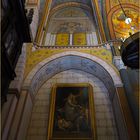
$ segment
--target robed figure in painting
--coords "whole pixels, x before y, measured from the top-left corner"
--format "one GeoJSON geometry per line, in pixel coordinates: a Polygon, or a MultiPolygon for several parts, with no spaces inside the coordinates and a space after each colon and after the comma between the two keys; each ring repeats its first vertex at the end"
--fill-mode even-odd
{"type": "MultiPolygon", "coordinates": [[[[57,131],[63,131],[74,132],[79,133],[77,132],[88,131],[89,129],[89,127],[88,122],[89,124],[88,115],[88,102],[83,101],[87,98],[84,99],[83,94],[79,89],[79,91],[76,93],[75,91],[74,93],[70,92],[71,93],[66,94],[67,96],[63,98],[63,104],[61,104],[61,108],[59,105],[57,109],[56,108],[55,121],[55,127],[57,131]]],[[[60,96],[63,97],[63,94],[60,96]]]]}

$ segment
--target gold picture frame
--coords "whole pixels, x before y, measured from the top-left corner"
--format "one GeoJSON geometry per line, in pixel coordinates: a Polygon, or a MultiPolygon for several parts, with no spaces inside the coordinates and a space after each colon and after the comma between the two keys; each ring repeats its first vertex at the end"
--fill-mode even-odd
{"type": "Polygon", "coordinates": [[[94,103],[93,96],[93,90],[91,85],[86,83],[78,84],[73,84],[75,83],[71,84],[57,84],[53,86],[52,90],[51,99],[50,110],[48,128],[47,140],[96,140],[96,131],[94,103]]]}

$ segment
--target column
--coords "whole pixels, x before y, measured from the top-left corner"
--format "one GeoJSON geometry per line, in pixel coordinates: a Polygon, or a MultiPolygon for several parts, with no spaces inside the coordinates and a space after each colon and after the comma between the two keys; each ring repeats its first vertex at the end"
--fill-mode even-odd
{"type": "MultiPolygon", "coordinates": [[[[121,78],[123,83],[123,87],[117,87],[116,89],[117,93],[117,97],[115,98],[118,98],[121,109],[121,113],[122,113],[125,124],[125,130],[127,132],[122,131],[122,124],[121,126],[119,121],[118,123],[119,131],[121,138],[120,136],[120,140],[129,139],[136,140],[138,136],[138,132],[136,131],[138,127],[138,123],[139,117],[138,119],[139,110],[137,105],[135,101],[134,100],[134,92],[131,83],[129,79],[128,71],[126,66],[124,66],[124,64],[121,58],[121,56],[114,56],[113,61],[114,65],[116,66],[120,73],[121,78]],[[126,134],[128,138],[124,138],[124,137],[126,134]]],[[[118,114],[118,112],[115,113],[118,114]]],[[[115,104],[114,106],[116,106],[115,104]]],[[[118,120],[117,118],[116,120],[118,120]]],[[[115,110],[115,107],[114,108],[115,110]]]]}
{"type": "Polygon", "coordinates": [[[73,45],[73,34],[70,34],[70,45],[73,45]]]}
{"type": "Polygon", "coordinates": [[[93,44],[93,45],[97,45],[98,44],[98,40],[97,37],[96,32],[92,32],[93,44]]]}
{"type": "Polygon", "coordinates": [[[92,4],[93,10],[96,15],[98,24],[99,25],[99,29],[102,40],[102,41],[106,42],[106,38],[103,26],[101,16],[99,5],[98,0],[92,0],[92,4]]]}
{"type": "Polygon", "coordinates": [[[87,45],[90,45],[90,40],[88,32],[86,35],[87,41],[87,45]]]}
{"type": "Polygon", "coordinates": [[[17,105],[16,103],[16,108],[14,114],[15,114],[12,120],[12,123],[11,128],[8,134],[8,138],[5,140],[24,140],[26,139],[26,135],[28,128],[29,123],[32,109],[33,103],[30,95],[27,90],[22,90],[21,93],[21,95],[19,99],[17,105]]]}
{"type": "Polygon", "coordinates": [[[57,34],[53,34],[53,45],[55,45],[56,35],[57,34]]]}
{"type": "Polygon", "coordinates": [[[116,51],[113,45],[113,43],[110,43],[110,45],[111,51],[113,56],[116,56],[116,51]]]}
{"type": "Polygon", "coordinates": [[[124,66],[124,64],[121,58],[121,56],[114,56],[113,59],[113,64],[115,65],[118,70],[125,69],[128,67],[124,66]]]}
{"type": "MultiPolygon", "coordinates": [[[[2,140],[8,140],[9,132],[10,132],[12,128],[13,118],[15,114],[15,111],[18,100],[16,96],[13,94],[8,94],[7,97],[7,102],[4,103],[2,110],[2,122],[5,121],[4,124],[2,123],[3,124],[2,127],[2,140]]],[[[10,140],[12,140],[11,138],[10,140]]]]}
{"type": "Polygon", "coordinates": [[[50,37],[49,45],[51,45],[52,47],[53,41],[53,34],[51,34],[50,37]]]}
{"type": "Polygon", "coordinates": [[[49,45],[50,37],[50,33],[47,33],[45,41],[45,45],[48,46],[49,45]]]}
{"type": "Polygon", "coordinates": [[[90,37],[90,39],[91,45],[95,45],[93,43],[93,37],[91,32],[90,37]]]}
{"type": "Polygon", "coordinates": [[[48,22],[48,17],[50,10],[51,6],[50,6],[52,2],[52,0],[46,0],[45,4],[45,8],[43,9],[45,9],[43,15],[41,16],[45,18],[42,18],[41,22],[40,22],[37,34],[36,39],[36,41],[39,45],[41,42],[40,41],[42,36],[44,35],[42,35],[43,29],[43,27],[47,24],[45,24],[47,20],[48,22]]]}
{"type": "Polygon", "coordinates": [[[21,95],[18,93],[20,93],[22,86],[24,76],[26,61],[26,56],[27,54],[26,49],[27,45],[25,42],[22,47],[22,51],[17,63],[15,70],[16,76],[12,82],[10,84],[9,88],[9,92],[15,92],[13,93],[17,95],[17,96],[21,95]]]}
{"type": "MultiPolygon", "coordinates": [[[[132,114],[132,116],[133,120],[131,120],[135,122],[133,122],[135,125],[134,131],[136,127],[137,133],[139,133],[139,105],[137,104],[135,95],[136,93],[134,91],[133,86],[129,78],[128,70],[126,69],[120,69],[120,73],[122,81],[123,81],[124,85],[125,96],[127,97],[127,100],[129,104],[130,112],[131,110],[130,115],[132,114]]],[[[128,128],[130,132],[132,131],[130,130],[132,129],[128,128]]],[[[133,74],[134,76],[134,73],[133,74]]]]}
{"type": "Polygon", "coordinates": [[[107,42],[106,47],[106,49],[110,51],[111,51],[110,43],[109,45],[107,42]]]}

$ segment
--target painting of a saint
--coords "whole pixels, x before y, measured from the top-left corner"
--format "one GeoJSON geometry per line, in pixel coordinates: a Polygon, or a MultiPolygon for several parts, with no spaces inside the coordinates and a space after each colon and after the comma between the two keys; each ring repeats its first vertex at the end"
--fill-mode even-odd
{"type": "Polygon", "coordinates": [[[63,139],[67,140],[67,138],[71,138],[76,140],[76,138],[89,138],[89,140],[93,137],[93,128],[91,118],[90,102],[89,95],[89,87],[87,86],[76,86],[67,85],[63,86],[57,86],[55,90],[54,112],[53,114],[52,125],[53,126],[52,131],[52,138],[55,140],[55,138],[59,139],[63,139]]]}

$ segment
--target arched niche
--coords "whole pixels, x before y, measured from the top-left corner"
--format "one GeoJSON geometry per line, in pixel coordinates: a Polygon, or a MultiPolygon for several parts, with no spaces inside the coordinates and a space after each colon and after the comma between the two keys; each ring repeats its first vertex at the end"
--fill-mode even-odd
{"type": "Polygon", "coordinates": [[[51,33],[68,32],[68,33],[76,31],[80,32],[79,31],[81,30],[78,30],[78,26],[80,25],[82,26],[81,31],[83,28],[83,32],[95,31],[94,22],[92,18],[92,16],[89,10],[87,10],[81,7],[69,6],[71,7],[63,7],[63,8],[58,10],[52,15],[51,16],[49,21],[48,26],[47,32],[51,33]],[[64,26],[65,30],[61,31],[59,30],[64,26]],[[70,26],[70,23],[74,23],[76,24],[71,24],[70,26]]]}
{"type": "Polygon", "coordinates": [[[94,18],[93,13],[90,7],[85,4],[74,2],[66,2],[68,3],[61,4],[57,6],[50,10],[49,19],[44,27],[45,33],[44,32],[43,42],[44,46],[61,45],[93,45],[98,44],[98,37],[97,32],[98,34],[96,23],[94,18]],[[75,39],[74,35],[75,33],[79,33],[81,34],[78,39],[79,40],[84,40],[84,43],[81,43],[77,44],[73,43],[75,39]]]}
{"type": "Polygon", "coordinates": [[[25,80],[23,85],[23,89],[25,89],[29,91],[31,95],[35,96],[35,95],[42,84],[50,78],[58,73],[71,69],[79,70],[84,71],[91,74],[96,76],[97,77],[102,80],[108,90],[110,98],[111,99],[112,99],[115,93],[115,86],[122,85],[122,83],[119,76],[113,68],[108,64],[102,60],[96,57],[91,55],[78,52],[70,51],[68,52],[61,53],[53,56],[44,60],[34,67],[34,68],[29,74],[25,80]]]}

